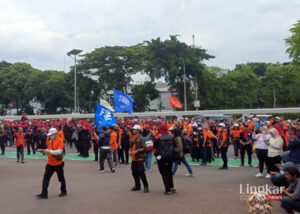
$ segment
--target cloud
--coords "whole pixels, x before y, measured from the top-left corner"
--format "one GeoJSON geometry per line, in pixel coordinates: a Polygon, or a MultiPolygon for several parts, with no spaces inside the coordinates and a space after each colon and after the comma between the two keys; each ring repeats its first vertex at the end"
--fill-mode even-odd
{"type": "Polygon", "coordinates": [[[165,39],[170,35],[180,34],[180,40],[192,45],[192,37],[194,33],[196,45],[206,49],[217,58],[207,61],[208,65],[215,65],[225,68],[232,68],[237,64],[251,61],[284,62],[289,60],[285,50],[284,39],[289,36],[288,30],[299,18],[300,1],[295,0],[266,0],[228,0],[224,1],[218,0],[125,0],[112,0],[108,1],[90,0],[83,1],[75,0],[55,0],[49,1],[29,0],[25,1],[15,0],[0,0],[1,11],[0,16],[0,60],[6,60],[11,62],[22,61],[30,63],[35,67],[45,70],[46,69],[68,70],[69,66],[73,64],[73,60],[65,55],[68,51],[75,48],[91,51],[96,48],[108,45],[133,45],[143,41],[158,37],[165,39]]]}

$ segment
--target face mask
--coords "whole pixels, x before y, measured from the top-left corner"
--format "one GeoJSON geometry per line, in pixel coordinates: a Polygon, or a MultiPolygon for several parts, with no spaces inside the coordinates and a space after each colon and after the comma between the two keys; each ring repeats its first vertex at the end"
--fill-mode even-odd
{"type": "Polygon", "coordinates": [[[55,137],[56,136],[52,135],[48,138],[53,139],[55,139],[55,137]]]}

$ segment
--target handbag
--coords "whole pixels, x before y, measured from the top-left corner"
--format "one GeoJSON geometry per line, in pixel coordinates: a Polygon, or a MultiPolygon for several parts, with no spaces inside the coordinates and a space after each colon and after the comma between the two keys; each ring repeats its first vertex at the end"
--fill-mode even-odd
{"type": "Polygon", "coordinates": [[[152,151],[153,149],[153,141],[152,140],[148,140],[145,142],[146,146],[146,151],[149,152],[147,151],[152,151]]]}

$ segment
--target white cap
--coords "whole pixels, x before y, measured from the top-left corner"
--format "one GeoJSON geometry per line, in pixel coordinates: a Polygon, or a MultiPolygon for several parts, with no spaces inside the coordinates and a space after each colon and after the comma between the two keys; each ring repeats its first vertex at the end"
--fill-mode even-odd
{"type": "Polygon", "coordinates": [[[274,118],[280,120],[280,117],[277,116],[274,118]]]}
{"type": "Polygon", "coordinates": [[[141,129],[140,125],[136,125],[138,124],[134,125],[132,129],[139,130],[141,129]]]}
{"type": "Polygon", "coordinates": [[[47,136],[49,136],[57,133],[57,129],[55,128],[50,128],[48,133],[47,136]]]}
{"type": "Polygon", "coordinates": [[[236,123],[232,126],[236,127],[239,127],[239,124],[236,123]]]}
{"type": "Polygon", "coordinates": [[[223,127],[225,127],[225,124],[224,123],[220,123],[219,125],[218,123],[218,126],[223,127]]]}

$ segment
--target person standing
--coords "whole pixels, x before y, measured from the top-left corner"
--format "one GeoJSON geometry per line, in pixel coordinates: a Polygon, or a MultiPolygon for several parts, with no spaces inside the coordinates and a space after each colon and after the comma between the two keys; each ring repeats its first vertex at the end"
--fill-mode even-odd
{"type": "Polygon", "coordinates": [[[82,129],[79,131],[78,136],[78,140],[81,146],[80,147],[80,156],[85,157],[85,158],[89,157],[89,150],[91,146],[91,136],[87,126],[85,124],[82,129]]]}
{"type": "Polygon", "coordinates": [[[92,137],[93,149],[95,157],[95,161],[98,161],[98,156],[99,152],[98,141],[99,131],[96,129],[99,127],[95,126],[92,126],[91,135],[92,137]]]}
{"type": "MultiPolygon", "coordinates": [[[[281,159],[280,155],[283,151],[283,140],[278,131],[276,128],[272,128],[269,132],[270,132],[271,137],[269,141],[266,143],[269,145],[268,150],[268,167],[271,173],[272,172],[278,172],[280,171],[279,166],[281,163],[281,159]]],[[[266,177],[266,178],[270,178],[271,177],[269,173],[266,177]]]]}
{"type": "Polygon", "coordinates": [[[7,139],[6,141],[6,136],[4,130],[2,130],[1,126],[0,129],[0,143],[1,151],[1,155],[5,155],[5,151],[6,143],[7,139]]]}
{"type": "Polygon", "coordinates": [[[21,162],[24,163],[25,163],[24,160],[24,149],[26,144],[25,141],[25,136],[23,132],[23,128],[19,127],[18,132],[17,134],[16,132],[16,136],[14,140],[14,144],[17,149],[17,162],[19,162],[20,161],[20,157],[21,155],[21,162]]]}
{"type": "Polygon", "coordinates": [[[221,157],[223,161],[223,166],[218,169],[222,170],[227,170],[228,168],[228,160],[227,156],[228,144],[228,137],[227,130],[224,123],[220,123],[218,126],[220,127],[220,132],[218,138],[218,146],[221,152],[221,157]]]}
{"type": "Polygon", "coordinates": [[[245,152],[247,152],[248,158],[248,163],[249,167],[252,167],[252,131],[248,129],[248,127],[246,123],[244,126],[244,130],[241,132],[240,137],[240,143],[241,147],[240,150],[241,160],[241,164],[240,166],[244,167],[244,160],[245,152]]]}
{"type": "Polygon", "coordinates": [[[152,162],[153,146],[153,136],[149,130],[148,128],[144,128],[143,131],[142,135],[146,143],[146,156],[145,163],[146,169],[148,172],[152,170],[151,167],[152,162]]]}
{"type": "Polygon", "coordinates": [[[49,136],[48,147],[48,149],[44,149],[40,150],[42,152],[48,155],[48,161],[46,166],[43,180],[42,185],[42,192],[35,196],[39,199],[47,199],[48,197],[48,188],[50,180],[54,172],[56,172],[58,177],[58,179],[61,184],[61,189],[60,187],[61,193],[57,196],[62,197],[63,197],[67,195],[66,187],[66,183],[64,175],[64,171],[63,169],[64,165],[63,156],[62,156],[64,148],[64,144],[62,140],[57,134],[57,129],[55,128],[51,128],[48,133],[47,136],[49,136]]]}
{"type": "Polygon", "coordinates": [[[171,135],[168,134],[168,128],[167,124],[164,123],[160,125],[161,136],[156,139],[154,144],[155,154],[160,174],[161,174],[163,181],[165,189],[165,190],[164,194],[169,195],[176,192],[175,188],[174,187],[172,171],[173,159],[172,157],[173,153],[172,151],[174,146],[174,140],[171,135]],[[167,151],[171,151],[171,153],[169,152],[167,151]]]}
{"type": "Polygon", "coordinates": [[[144,188],[144,192],[147,193],[149,192],[149,188],[148,183],[145,172],[145,167],[144,163],[146,156],[146,144],[144,139],[141,135],[141,127],[138,125],[134,125],[133,128],[133,140],[131,144],[130,145],[130,149],[129,154],[131,155],[132,163],[131,167],[132,173],[132,175],[134,179],[135,184],[131,191],[137,191],[141,190],[141,184],[140,180],[142,180],[144,188]]]}
{"type": "MultiPolygon", "coordinates": [[[[256,128],[254,128],[254,131],[252,135],[252,139],[256,141],[256,154],[259,161],[259,173],[258,173],[254,176],[259,177],[263,177],[264,163],[267,167],[268,165],[268,144],[265,142],[268,142],[270,140],[271,136],[268,132],[268,128],[263,126],[261,130],[256,128]]],[[[267,169],[267,175],[270,174],[270,170],[268,166],[267,169]]]]}
{"type": "Polygon", "coordinates": [[[120,155],[121,163],[129,164],[129,147],[132,136],[130,132],[129,131],[129,127],[125,127],[122,132],[121,140],[120,151],[120,155]],[[125,156],[124,158],[124,154],[125,152],[125,156]]]}
{"type": "Polygon", "coordinates": [[[241,131],[239,127],[239,124],[235,123],[232,128],[231,131],[232,142],[234,147],[234,159],[238,159],[239,157],[240,141],[240,135],[241,131]]]}

